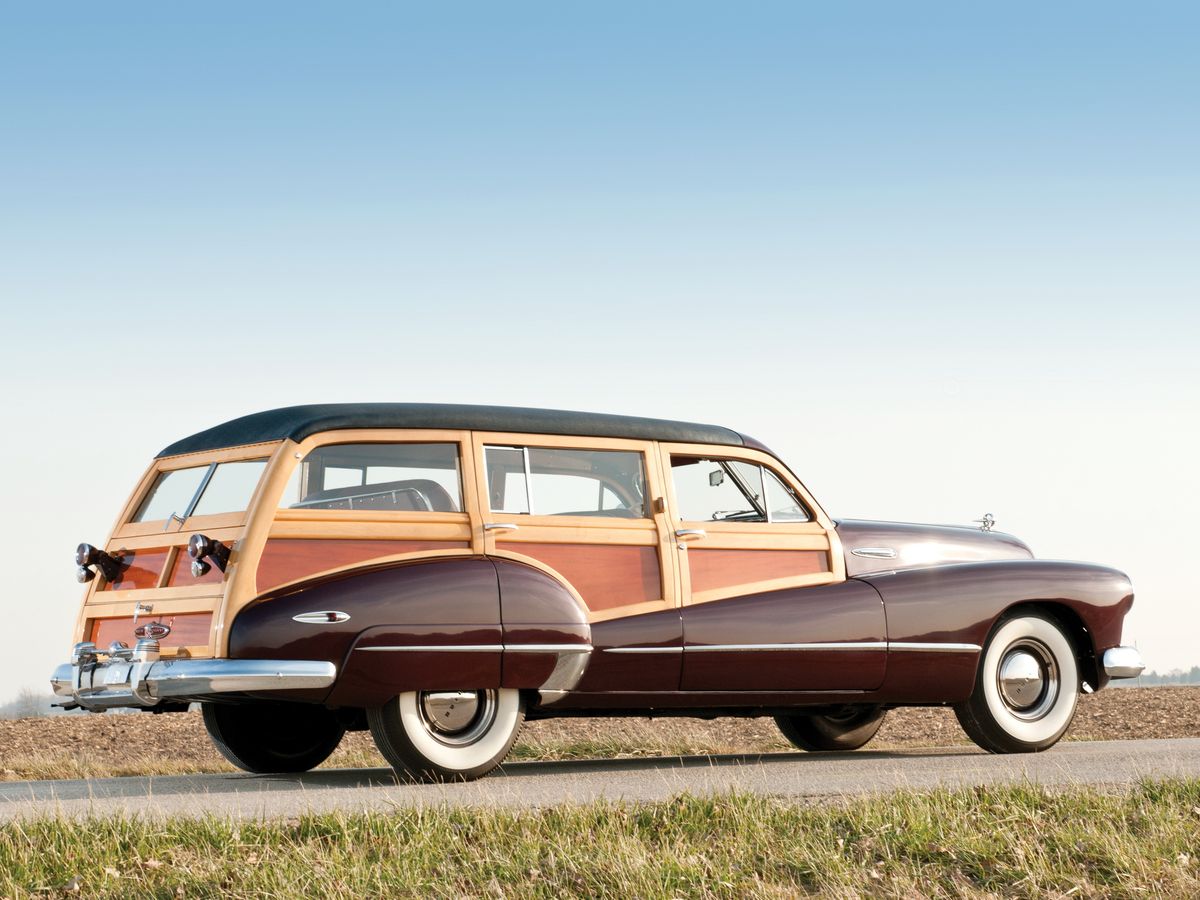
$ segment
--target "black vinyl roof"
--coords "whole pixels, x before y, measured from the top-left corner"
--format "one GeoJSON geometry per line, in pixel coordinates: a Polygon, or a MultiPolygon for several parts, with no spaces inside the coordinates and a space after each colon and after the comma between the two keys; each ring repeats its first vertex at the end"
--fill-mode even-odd
{"type": "Polygon", "coordinates": [[[332,430],[358,428],[412,428],[518,432],[657,440],[742,446],[748,443],[740,433],[717,426],[585,412],[474,405],[401,403],[368,403],[360,404],[318,404],[287,407],[247,415],[213,427],[171,444],[158,454],[159,458],[285,439],[299,441],[314,434],[332,430]]]}

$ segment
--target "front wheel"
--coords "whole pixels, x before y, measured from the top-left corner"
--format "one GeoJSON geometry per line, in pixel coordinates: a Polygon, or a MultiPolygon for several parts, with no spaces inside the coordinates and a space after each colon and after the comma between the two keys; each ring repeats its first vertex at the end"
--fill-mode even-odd
{"type": "Polygon", "coordinates": [[[849,751],[861,748],[875,736],[884,718],[886,711],[877,706],[848,706],[840,712],[824,715],[798,715],[776,716],[775,720],[782,733],[798,748],[808,751],[849,751]]]}
{"type": "Polygon", "coordinates": [[[1079,694],[1079,673],[1073,645],[1057,623],[1038,614],[1024,614],[1002,621],[985,646],[972,696],[954,709],[966,734],[982,748],[993,753],[1037,752],[1053,746],[1064,734],[1072,721],[1079,694]]]}
{"type": "Polygon", "coordinates": [[[297,703],[253,703],[241,705],[202,703],[203,720],[209,735],[219,752],[233,765],[252,773],[292,773],[308,771],[326,760],[339,744],[345,730],[334,714],[323,707],[297,703]]]}
{"type": "Polygon", "coordinates": [[[459,781],[474,780],[492,771],[504,760],[515,741],[524,717],[524,703],[518,690],[501,688],[472,691],[416,691],[403,693],[379,707],[367,710],[370,731],[379,751],[401,776],[424,782],[459,781]]]}

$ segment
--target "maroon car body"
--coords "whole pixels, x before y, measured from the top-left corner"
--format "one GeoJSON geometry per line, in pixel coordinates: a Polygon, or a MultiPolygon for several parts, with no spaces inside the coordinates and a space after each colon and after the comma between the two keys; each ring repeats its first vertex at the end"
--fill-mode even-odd
{"type": "Polygon", "coordinates": [[[774,715],[787,737],[806,749],[846,749],[868,741],[887,707],[952,703],[970,736],[990,751],[1045,749],[1065,731],[1078,693],[1141,671],[1136,651],[1120,645],[1122,622],[1134,599],[1128,577],[1108,567],[1038,560],[1017,538],[983,529],[830,519],[787,466],[756,441],[714,426],[554,411],[408,404],[297,407],[249,416],[200,433],[164,450],[137,488],[104,550],[82,544],[77,557],[87,590],[71,662],[56,670],[53,687],[70,705],[175,709],[199,700],[218,748],[250,771],[308,767],[333,748],[344,729],[367,726],[397,770],[418,778],[474,777],[499,764],[521,717],[581,715],[774,715]]]}

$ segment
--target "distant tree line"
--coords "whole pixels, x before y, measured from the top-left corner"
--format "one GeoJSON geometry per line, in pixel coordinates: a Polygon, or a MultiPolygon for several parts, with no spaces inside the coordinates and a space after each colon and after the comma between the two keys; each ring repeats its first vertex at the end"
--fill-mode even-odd
{"type": "Polygon", "coordinates": [[[51,705],[57,702],[55,695],[48,693],[42,693],[25,687],[17,694],[16,698],[0,706],[0,718],[4,719],[27,718],[41,716],[60,714],[65,711],[51,705]]]}
{"type": "Polygon", "coordinates": [[[1178,685],[1200,685],[1200,664],[1189,669],[1173,669],[1161,674],[1152,670],[1144,673],[1136,679],[1124,679],[1111,681],[1109,685],[1122,687],[1143,686],[1178,685]]]}

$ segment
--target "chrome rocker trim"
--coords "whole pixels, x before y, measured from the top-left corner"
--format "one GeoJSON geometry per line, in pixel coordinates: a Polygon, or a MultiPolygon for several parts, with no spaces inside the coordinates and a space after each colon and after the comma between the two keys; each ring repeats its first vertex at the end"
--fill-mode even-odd
{"type": "Polygon", "coordinates": [[[249,692],[322,688],[332,686],[336,677],[336,666],[328,661],[211,659],[132,660],[116,658],[103,661],[85,657],[77,662],[60,665],[52,676],[51,685],[57,697],[92,711],[123,707],[153,707],[165,700],[185,701],[192,698],[231,692],[249,692]]]}
{"type": "Polygon", "coordinates": [[[1110,678],[1117,679],[1138,677],[1144,670],[1145,666],[1139,651],[1135,647],[1119,646],[1104,651],[1102,663],[1105,672],[1110,678]]]}

